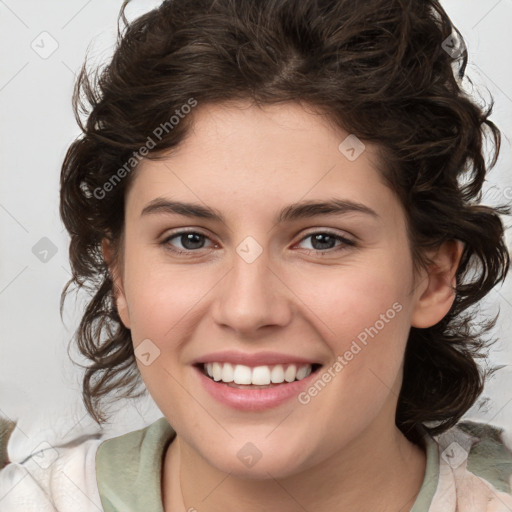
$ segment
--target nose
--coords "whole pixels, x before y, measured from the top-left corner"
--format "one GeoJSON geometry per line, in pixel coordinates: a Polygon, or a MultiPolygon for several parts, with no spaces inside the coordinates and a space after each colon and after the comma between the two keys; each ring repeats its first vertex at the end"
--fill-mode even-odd
{"type": "Polygon", "coordinates": [[[290,299],[293,295],[275,264],[273,269],[265,250],[253,261],[247,260],[235,252],[233,260],[233,266],[216,288],[216,296],[212,308],[214,321],[219,325],[231,329],[240,337],[248,338],[261,335],[260,331],[263,327],[278,326],[282,327],[287,325],[292,317],[292,303],[290,299]]]}

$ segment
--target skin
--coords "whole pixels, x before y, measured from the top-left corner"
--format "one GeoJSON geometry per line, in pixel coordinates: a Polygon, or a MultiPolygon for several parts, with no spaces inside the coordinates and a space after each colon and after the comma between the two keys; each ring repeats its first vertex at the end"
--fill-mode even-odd
{"type": "Polygon", "coordinates": [[[376,148],[367,142],[365,151],[353,162],[337,149],[348,134],[295,102],[260,108],[244,102],[198,106],[194,111],[194,127],[188,138],[163,161],[142,161],[126,196],[122,260],[114,263],[111,246],[105,241],[102,249],[115,279],[117,308],[125,326],[130,329],[135,349],[146,338],[156,345],[161,353],[148,367],[137,361],[145,386],[178,436],[166,452],[161,481],[165,511],[264,511],[331,510],[386,511],[409,510],[421,486],[425,470],[425,450],[407,440],[393,422],[401,383],[404,352],[410,327],[430,327],[445,316],[454,300],[454,277],[462,249],[460,243],[448,242],[430,255],[434,264],[415,275],[407,238],[405,214],[397,197],[381,178],[376,148]],[[230,348],[246,352],[273,351],[311,358],[329,367],[364,329],[375,324],[397,302],[402,308],[306,406],[293,399],[278,407],[262,411],[239,412],[215,401],[200,385],[191,362],[207,353],[230,348]],[[378,216],[355,212],[331,216],[323,215],[277,224],[273,220],[282,207],[301,200],[326,200],[334,198],[349,199],[371,208],[378,216]],[[225,223],[163,213],[140,215],[145,206],[157,196],[216,208],[225,217],[225,223]],[[249,264],[235,250],[248,235],[254,238],[262,249],[261,255],[249,264]],[[249,441],[263,454],[252,468],[241,463],[236,453],[249,441]],[[355,246],[336,240],[319,244],[309,235],[327,232],[349,239],[355,246]],[[168,238],[181,228],[205,235],[187,246],[182,237],[168,238]],[[189,251],[185,256],[173,253],[171,249],[189,251]]]}

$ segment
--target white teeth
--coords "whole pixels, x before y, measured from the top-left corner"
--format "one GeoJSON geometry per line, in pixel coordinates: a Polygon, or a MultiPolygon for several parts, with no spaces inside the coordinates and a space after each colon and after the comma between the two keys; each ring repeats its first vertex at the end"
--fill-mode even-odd
{"type": "Polygon", "coordinates": [[[233,381],[237,384],[251,384],[251,368],[241,365],[236,365],[234,370],[233,381]]]}
{"type": "Polygon", "coordinates": [[[224,363],[222,370],[222,381],[224,382],[228,382],[228,383],[233,381],[234,371],[234,370],[233,366],[229,363],[224,363]]]}
{"type": "Polygon", "coordinates": [[[312,370],[312,365],[308,364],[300,366],[293,364],[288,365],[285,370],[283,365],[279,364],[274,366],[258,366],[253,368],[243,365],[233,365],[229,363],[210,362],[204,364],[205,372],[216,381],[222,381],[226,383],[233,382],[237,384],[256,385],[268,385],[271,383],[277,384],[297,380],[301,380],[311,374],[312,370]]]}
{"type": "Polygon", "coordinates": [[[271,383],[271,375],[270,370],[268,366],[259,366],[252,369],[252,376],[251,383],[254,385],[267,385],[271,383]]]}
{"type": "Polygon", "coordinates": [[[218,362],[214,362],[213,365],[212,371],[212,375],[211,375],[215,381],[217,381],[221,380],[222,368],[222,367],[218,362]]]}
{"type": "Polygon", "coordinates": [[[274,383],[280,383],[284,382],[284,370],[282,365],[277,365],[272,368],[271,375],[271,382],[274,383]]]}
{"type": "Polygon", "coordinates": [[[308,375],[309,375],[307,367],[303,366],[298,368],[296,375],[297,380],[301,380],[307,376],[308,375]]]}
{"type": "Polygon", "coordinates": [[[284,378],[287,382],[291,382],[295,379],[297,371],[297,367],[293,364],[289,366],[288,367],[284,374],[284,378]]]}

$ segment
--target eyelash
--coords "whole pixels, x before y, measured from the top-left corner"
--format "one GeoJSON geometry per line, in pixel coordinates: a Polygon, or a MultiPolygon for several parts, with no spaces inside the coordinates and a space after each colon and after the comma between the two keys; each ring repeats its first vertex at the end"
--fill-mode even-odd
{"type": "MultiPolygon", "coordinates": [[[[346,250],[346,246],[355,246],[356,244],[354,241],[335,233],[327,230],[322,230],[309,233],[302,238],[298,243],[302,242],[307,239],[319,234],[327,235],[343,243],[336,248],[322,250],[312,249],[305,249],[309,253],[323,254],[337,252],[342,250],[346,250]]],[[[170,245],[170,240],[177,238],[186,234],[196,234],[208,239],[210,238],[206,235],[197,231],[178,231],[166,237],[160,244],[164,246],[177,255],[182,255],[191,256],[193,252],[197,252],[203,249],[189,250],[185,250],[185,251],[174,248],[170,245]]]]}

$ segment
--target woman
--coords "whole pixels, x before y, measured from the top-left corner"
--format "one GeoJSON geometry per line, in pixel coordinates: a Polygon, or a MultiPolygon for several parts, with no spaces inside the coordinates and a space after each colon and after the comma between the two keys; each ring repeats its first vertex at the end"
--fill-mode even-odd
{"type": "Polygon", "coordinates": [[[459,421],[482,392],[485,375],[476,362],[486,346],[487,325],[475,326],[469,309],[505,278],[509,263],[499,214],[507,211],[477,204],[482,184],[499,153],[500,133],[484,111],[461,91],[468,52],[438,1],[309,1],[169,1],[126,26],[111,62],[93,82],[82,68],[74,99],[75,109],[90,107],[82,135],[68,150],[61,174],[61,215],[71,237],[72,284],[89,287],[93,294],[78,329],[76,343],[91,363],[84,376],[84,402],[99,425],[106,420],[101,402],[109,397],[136,396],[140,378],[164,416],[145,429],[108,440],[91,440],[62,448],[55,460],[35,467],[34,458],[2,469],[5,510],[66,510],[243,511],[353,510],[430,512],[512,510],[510,483],[512,459],[496,428],[459,421]],[[495,146],[494,158],[487,167],[482,150],[486,130],[495,146]],[[493,473],[496,462],[482,446],[499,454],[502,472],[493,473]]]}

